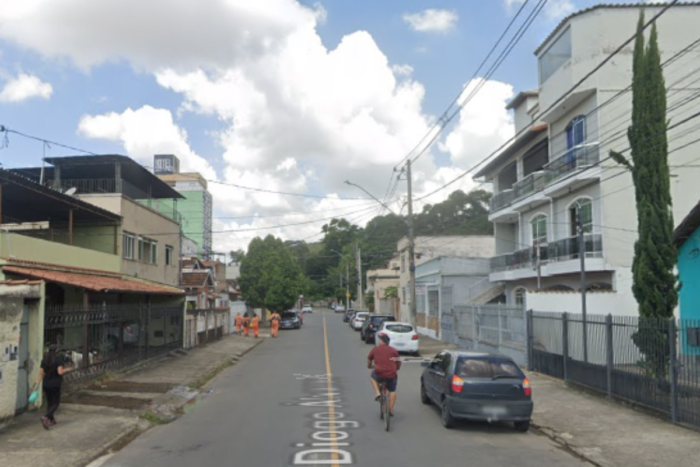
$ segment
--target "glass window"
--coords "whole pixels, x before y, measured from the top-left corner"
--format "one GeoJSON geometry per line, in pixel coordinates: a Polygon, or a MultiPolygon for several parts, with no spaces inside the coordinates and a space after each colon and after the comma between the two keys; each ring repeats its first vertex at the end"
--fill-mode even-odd
{"type": "Polygon", "coordinates": [[[539,58],[540,83],[544,83],[561,67],[570,60],[572,53],[571,32],[569,27],[539,58]]]}
{"type": "Polygon", "coordinates": [[[152,264],[157,264],[157,242],[143,237],[139,237],[138,242],[138,257],[139,261],[140,261],[152,264]]]}
{"type": "Polygon", "coordinates": [[[124,231],[123,236],[123,257],[127,259],[134,259],[135,249],[135,236],[124,231]]]}
{"type": "Polygon", "coordinates": [[[458,361],[455,373],[462,378],[485,378],[489,379],[504,378],[513,378],[522,379],[524,375],[514,362],[509,360],[497,359],[492,360],[475,358],[463,357],[458,361]]]}
{"type": "Polygon", "coordinates": [[[440,370],[445,373],[449,371],[451,363],[452,358],[452,354],[446,353],[443,358],[440,366],[440,370]]]}
{"type": "Polygon", "coordinates": [[[413,332],[413,327],[409,325],[397,324],[388,324],[388,323],[384,325],[384,329],[385,329],[394,333],[409,333],[413,332]]]}
{"type": "Polygon", "coordinates": [[[173,263],[173,255],[174,251],[172,246],[170,246],[166,245],[165,250],[165,261],[166,265],[172,265],[173,263]]]}
{"type": "Polygon", "coordinates": [[[580,198],[573,203],[569,209],[570,214],[571,236],[576,236],[578,233],[578,217],[580,211],[580,220],[583,231],[583,233],[592,233],[593,229],[592,202],[590,198],[580,198]]]}
{"type": "Polygon", "coordinates": [[[585,116],[577,116],[569,123],[566,130],[567,142],[567,148],[569,149],[586,143],[586,123],[585,116]]]}
{"type": "Polygon", "coordinates": [[[515,290],[514,293],[515,304],[518,306],[524,306],[525,298],[525,294],[526,290],[524,288],[520,287],[515,290]]]}
{"type": "Polygon", "coordinates": [[[542,244],[547,243],[547,218],[543,213],[534,217],[531,221],[532,237],[532,241],[533,245],[542,244]]]}

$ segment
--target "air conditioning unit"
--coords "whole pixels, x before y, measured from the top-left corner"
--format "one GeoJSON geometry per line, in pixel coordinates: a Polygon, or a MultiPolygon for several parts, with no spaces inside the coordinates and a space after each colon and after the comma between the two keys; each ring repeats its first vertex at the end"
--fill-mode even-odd
{"type": "Polygon", "coordinates": [[[398,261],[392,261],[390,264],[390,269],[394,270],[398,270],[400,269],[400,265],[398,261]]]}

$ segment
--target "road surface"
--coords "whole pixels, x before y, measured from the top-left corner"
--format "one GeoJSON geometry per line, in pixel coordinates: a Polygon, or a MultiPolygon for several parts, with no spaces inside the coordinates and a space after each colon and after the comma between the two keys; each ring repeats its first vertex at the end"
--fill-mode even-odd
{"type": "Polygon", "coordinates": [[[328,310],[318,310],[312,315],[306,315],[302,330],[281,331],[278,339],[269,339],[235,366],[220,375],[209,386],[213,391],[195,410],[173,423],[155,428],[137,439],[104,464],[109,467],[198,467],[227,466],[248,467],[306,465],[324,466],[349,465],[380,466],[455,466],[580,467],[588,465],[558,448],[546,438],[533,433],[517,433],[510,426],[466,423],[453,430],[442,428],[437,407],[422,405],[419,398],[419,378],[422,369],[418,363],[405,363],[400,373],[397,406],[390,433],[385,432],[368,378],[366,355],[372,347],[360,341],[359,335],[342,322],[342,315],[328,310]]]}

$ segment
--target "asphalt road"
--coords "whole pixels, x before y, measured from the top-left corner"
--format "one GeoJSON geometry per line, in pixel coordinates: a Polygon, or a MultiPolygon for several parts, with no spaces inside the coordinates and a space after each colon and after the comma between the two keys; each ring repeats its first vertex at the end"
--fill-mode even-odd
{"type": "Polygon", "coordinates": [[[588,465],[558,448],[546,438],[533,433],[517,433],[510,426],[466,423],[453,430],[442,428],[437,407],[422,405],[419,398],[419,380],[422,369],[418,363],[405,363],[400,373],[397,406],[390,433],[385,432],[368,378],[366,356],[371,348],[333,312],[317,310],[313,315],[306,315],[302,330],[282,331],[278,339],[270,339],[211,383],[212,393],[192,412],[171,424],[158,427],[146,433],[104,464],[110,467],[193,467],[232,466],[249,467],[303,465],[329,466],[342,465],[389,466],[457,466],[580,467],[588,465]]]}

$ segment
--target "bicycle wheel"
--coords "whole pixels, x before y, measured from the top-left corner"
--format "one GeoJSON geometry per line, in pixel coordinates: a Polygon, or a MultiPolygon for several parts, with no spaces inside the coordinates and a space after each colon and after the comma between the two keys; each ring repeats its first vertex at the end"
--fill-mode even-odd
{"type": "Polygon", "coordinates": [[[391,417],[390,410],[390,393],[386,392],[387,396],[385,398],[384,414],[385,428],[387,432],[389,431],[390,427],[390,421],[391,417]]]}

